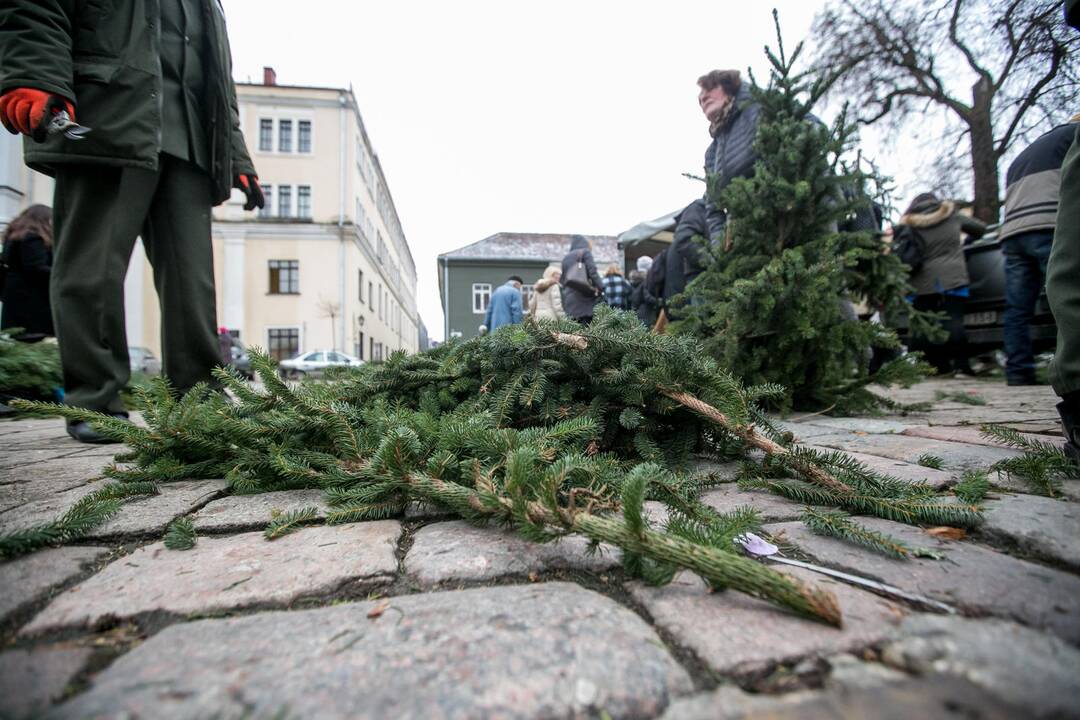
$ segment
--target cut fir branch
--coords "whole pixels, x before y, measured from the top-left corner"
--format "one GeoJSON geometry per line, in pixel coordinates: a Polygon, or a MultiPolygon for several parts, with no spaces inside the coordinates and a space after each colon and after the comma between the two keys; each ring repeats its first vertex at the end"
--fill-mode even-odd
{"type": "Polygon", "coordinates": [[[835,538],[870,549],[883,555],[906,560],[914,557],[941,558],[939,554],[923,548],[913,548],[894,537],[868,528],[851,519],[846,513],[834,511],[820,511],[809,507],[804,509],[801,519],[816,534],[835,538]]]}
{"type": "Polygon", "coordinates": [[[46,546],[63,544],[78,539],[112,518],[127,500],[142,495],[149,495],[158,493],[156,485],[142,482],[108,485],[80,499],[69,509],[50,522],[0,535],[0,557],[9,558],[28,553],[46,546]]]}
{"type": "Polygon", "coordinates": [[[192,520],[186,517],[182,517],[173,521],[168,527],[163,539],[166,548],[172,550],[189,550],[195,547],[197,540],[197,535],[192,520]]]}
{"type": "Polygon", "coordinates": [[[1015,430],[1006,426],[989,424],[981,427],[982,435],[986,438],[1024,452],[1021,456],[1004,459],[992,465],[990,469],[1001,475],[1021,477],[1034,491],[1054,498],[1060,494],[1062,482],[1067,479],[1080,479],[1080,465],[1067,456],[1061,447],[1042,440],[1030,438],[1015,430]]]}

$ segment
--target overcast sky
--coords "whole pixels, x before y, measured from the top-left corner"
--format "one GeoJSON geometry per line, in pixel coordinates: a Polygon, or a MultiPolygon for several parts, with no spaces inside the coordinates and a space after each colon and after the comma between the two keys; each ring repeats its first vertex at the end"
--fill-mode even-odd
{"type": "Polygon", "coordinates": [[[436,256],[500,231],[600,234],[617,234],[638,223],[680,208],[703,192],[701,184],[681,175],[700,172],[709,136],[696,101],[696,77],[713,68],[752,68],[762,83],[768,78],[763,46],[775,40],[770,7],[777,6],[789,48],[806,36],[820,3],[814,0],[777,0],[774,4],[751,2],[548,0],[544,3],[398,0],[390,2],[223,0],[228,19],[236,80],[261,81],[263,65],[275,67],[279,83],[353,87],[417,265],[419,310],[432,338],[441,339],[443,327],[436,272],[436,256]]]}

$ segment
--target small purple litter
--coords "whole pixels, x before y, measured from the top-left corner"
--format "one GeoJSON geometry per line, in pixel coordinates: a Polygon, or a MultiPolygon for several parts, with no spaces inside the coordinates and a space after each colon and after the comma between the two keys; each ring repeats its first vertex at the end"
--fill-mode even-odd
{"type": "Polygon", "coordinates": [[[776,554],[779,550],[777,546],[770,543],[753,533],[746,533],[735,538],[735,542],[742,546],[745,551],[754,556],[770,556],[776,554]]]}

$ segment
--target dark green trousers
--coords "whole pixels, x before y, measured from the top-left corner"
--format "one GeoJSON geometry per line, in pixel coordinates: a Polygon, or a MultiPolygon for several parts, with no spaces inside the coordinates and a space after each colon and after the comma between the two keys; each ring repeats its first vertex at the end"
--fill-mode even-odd
{"type": "Polygon", "coordinates": [[[54,199],[55,251],[50,290],[54,320],[61,355],[67,404],[102,411],[118,411],[124,408],[118,392],[127,384],[130,374],[124,311],[124,282],[135,240],[141,235],[152,268],[161,310],[163,371],[177,389],[183,391],[200,381],[210,381],[210,370],[220,362],[217,338],[211,228],[211,186],[209,176],[193,164],[162,154],[158,173],[142,169],[83,165],[58,167],[54,199]]]}
{"type": "Polygon", "coordinates": [[[1052,249],[1047,268],[1046,291],[1058,330],[1056,351],[1050,370],[1050,379],[1056,393],[1060,396],[1080,391],[1080,134],[1078,134],[1067,154],[1062,166],[1060,198],[1052,249]]]}

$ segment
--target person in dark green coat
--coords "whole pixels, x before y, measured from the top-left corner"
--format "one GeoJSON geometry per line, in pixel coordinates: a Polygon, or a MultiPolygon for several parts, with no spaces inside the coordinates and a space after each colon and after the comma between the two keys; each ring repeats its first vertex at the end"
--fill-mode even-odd
{"type": "MultiPolygon", "coordinates": [[[[1062,164],[1058,211],[1051,253],[1047,267],[1046,291],[1058,330],[1056,351],[1050,370],[1051,382],[1055,391],[1062,399],[1058,406],[1066,441],[1065,451],[1075,462],[1080,463],[1080,283],[1077,279],[1080,275],[1080,134],[1078,132],[1062,164]]],[[[1067,0],[1064,4],[1066,22],[1080,31],[1080,0],[1067,0]]]]}
{"type": "MultiPolygon", "coordinates": [[[[247,211],[263,205],[263,196],[240,129],[224,15],[219,0],[8,0],[0,6],[0,120],[10,132],[26,134],[24,152],[27,165],[55,177],[55,254],[50,289],[68,404],[127,417],[119,395],[130,375],[125,329],[123,285],[134,242],[141,236],[152,267],[162,313],[163,371],[180,392],[211,378],[211,369],[219,363],[211,234],[211,207],[227,200],[234,186],[245,192],[247,211]],[[46,131],[49,121],[61,110],[91,131],[79,140],[46,131]]],[[[81,422],[68,424],[68,433],[81,442],[102,442],[106,439],[81,422]]]]}

